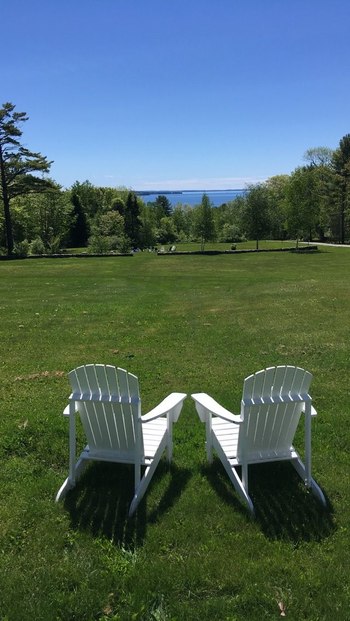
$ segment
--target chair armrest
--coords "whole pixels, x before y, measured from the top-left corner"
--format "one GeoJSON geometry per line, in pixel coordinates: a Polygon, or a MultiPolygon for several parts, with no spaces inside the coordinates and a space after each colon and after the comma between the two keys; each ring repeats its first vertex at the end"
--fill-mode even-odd
{"type": "MultiPolygon", "coordinates": [[[[63,412],[63,415],[68,417],[70,412],[69,411],[70,407],[69,403],[65,408],[63,412]]],[[[78,411],[77,407],[75,410],[75,413],[79,412],[78,411]]]]}
{"type": "Polygon", "coordinates": [[[177,422],[182,408],[183,402],[187,395],[186,393],[170,393],[163,401],[150,411],[146,414],[141,417],[142,422],[147,422],[155,419],[162,416],[166,416],[167,414],[171,414],[172,422],[177,422]]]}
{"type": "Polygon", "coordinates": [[[240,416],[233,414],[223,407],[216,401],[211,397],[205,393],[197,393],[191,395],[196,405],[197,412],[201,421],[205,422],[208,414],[217,416],[229,422],[237,424],[241,424],[242,420],[240,416]]]}
{"type": "MultiPolygon", "coordinates": [[[[311,416],[314,417],[317,415],[317,412],[313,405],[311,405],[311,416]]],[[[305,406],[302,411],[303,414],[305,414],[305,406]]]]}

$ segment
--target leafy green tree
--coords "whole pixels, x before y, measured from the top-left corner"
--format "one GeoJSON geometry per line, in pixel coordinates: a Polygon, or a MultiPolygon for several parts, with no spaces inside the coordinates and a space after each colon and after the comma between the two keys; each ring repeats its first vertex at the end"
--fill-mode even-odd
{"type": "Polygon", "coordinates": [[[183,241],[189,241],[194,235],[193,227],[194,215],[194,210],[190,207],[186,205],[178,204],[173,210],[171,215],[176,231],[177,239],[183,241]]]}
{"type": "Polygon", "coordinates": [[[11,211],[13,231],[16,242],[15,246],[25,240],[30,242],[39,237],[45,246],[45,252],[53,252],[65,245],[69,238],[69,231],[72,218],[72,205],[67,191],[62,191],[61,187],[52,180],[50,190],[37,194],[28,194],[24,196],[19,196],[13,199],[11,205],[11,211]]]}
{"type": "Polygon", "coordinates": [[[140,248],[151,248],[155,246],[156,242],[156,226],[153,211],[148,205],[143,205],[139,218],[140,218],[140,229],[139,233],[140,237],[140,248]]]}
{"type": "Polygon", "coordinates": [[[105,213],[101,213],[95,220],[94,226],[92,228],[92,235],[89,239],[89,248],[94,252],[103,253],[116,250],[123,252],[130,249],[130,240],[124,235],[124,219],[119,212],[110,210],[105,213]]]}
{"type": "Polygon", "coordinates": [[[71,222],[72,205],[69,198],[69,193],[62,190],[59,185],[52,181],[52,185],[50,189],[45,192],[17,197],[12,201],[11,210],[13,228],[16,245],[26,239],[30,242],[39,236],[44,245],[46,252],[54,251],[65,245],[68,239],[68,235],[71,222]]]}
{"type": "Polygon", "coordinates": [[[307,150],[304,155],[304,159],[309,165],[314,166],[329,166],[331,165],[334,152],[333,150],[327,147],[315,147],[307,150]]]}
{"type": "Polygon", "coordinates": [[[98,220],[98,230],[100,234],[107,236],[121,236],[124,232],[124,218],[118,212],[110,211],[101,215],[98,220]]]}
{"type": "Polygon", "coordinates": [[[125,212],[125,204],[124,200],[120,197],[116,197],[112,202],[111,209],[118,212],[123,216],[124,216],[125,212]]]}
{"type": "Polygon", "coordinates": [[[317,226],[319,210],[316,198],[317,189],[316,186],[316,178],[312,167],[302,167],[296,169],[291,175],[287,193],[287,224],[289,233],[296,237],[296,245],[298,246],[299,239],[303,237],[309,240],[312,238],[312,232],[317,226]]]}
{"type": "Polygon", "coordinates": [[[269,207],[268,192],[265,184],[258,184],[249,187],[244,200],[244,206],[242,212],[242,223],[247,239],[256,239],[256,248],[258,251],[259,245],[259,241],[264,238],[270,229],[269,207]]]}
{"type": "Polygon", "coordinates": [[[82,182],[77,181],[72,185],[71,189],[72,195],[76,195],[79,197],[82,208],[86,214],[89,220],[92,220],[97,213],[103,211],[103,193],[101,189],[92,185],[87,179],[86,181],[82,182]]]}
{"type": "Polygon", "coordinates": [[[72,206],[69,200],[67,193],[61,191],[60,185],[54,184],[50,191],[37,195],[33,199],[33,205],[31,211],[31,217],[34,222],[37,234],[42,240],[48,252],[57,252],[67,239],[71,218],[72,206]]]}
{"type": "Polygon", "coordinates": [[[201,251],[205,250],[204,249],[205,242],[214,240],[216,236],[215,224],[213,214],[213,208],[209,198],[207,194],[203,194],[201,204],[195,208],[195,231],[196,235],[200,238],[201,244],[201,251]]]}
{"type": "Polygon", "coordinates": [[[171,217],[164,216],[161,220],[159,228],[157,232],[157,239],[159,243],[173,243],[177,238],[175,226],[173,221],[171,217]]]}
{"type": "Polygon", "coordinates": [[[238,242],[245,239],[242,228],[242,220],[241,216],[244,203],[244,196],[238,196],[233,200],[221,205],[213,210],[214,219],[219,242],[238,242]]]}
{"type": "Polygon", "coordinates": [[[286,215],[287,191],[290,178],[288,175],[277,175],[270,178],[264,183],[267,190],[268,200],[269,221],[270,233],[272,239],[284,239],[286,236],[286,215]]]}
{"type": "Polygon", "coordinates": [[[21,145],[20,140],[22,135],[21,124],[28,120],[26,112],[15,112],[15,105],[7,101],[0,110],[0,197],[3,204],[7,253],[11,256],[14,246],[14,242],[10,204],[13,199],[18,196],[46,191],[51,185],[51,181],[38,177],[34,173],[48,173],[51,164],[46,157],[37,152],[33,152],[21,145]]]}

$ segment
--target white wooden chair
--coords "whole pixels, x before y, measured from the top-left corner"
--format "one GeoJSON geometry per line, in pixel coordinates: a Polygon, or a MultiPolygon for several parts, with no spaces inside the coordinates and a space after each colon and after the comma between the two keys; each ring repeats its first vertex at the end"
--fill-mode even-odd
{"type": "Polygon", "coordinates": [[[279,366],[265,369],[247,377],[244,381],[240,415],[235,415],[224,408],[208,395],[203,393],[192,394],[199,417],[206,425],[206,440],[207,458],[211,463],[214,448],[236,490],[253,514],[254,508],[248,492],[248,465],[289,459],[307,486],[322,503],[326,504],[325,498],[320,488],[311,477],[311,417],[316,415],[309,392],[312,375],[303,369],[292,366],[279,366]],[[293,445],[294,437],[302,412],[305,417],[305,465],[293,445]],[[241,478],[236,470],[241,465],[241,478]]]}
{"type": "Polygon", "coordinates": [[[178,420],[186,393],[172,393],[146,415],[141,416],[141,401],[139,390],[138,378],[125,370],[111,366],[89,364],[75,369],[68,374],[72,390],[64,415],[69,416],[69,475],[57,493],[56,501],[60,500],[70,488],[74,487],[87,462],[93,460],[133,464],[135,472],[134,496],[129,509],[129,516],[133,514],[144,494],[163,452],[166,448],[169,463],[172,457],[172,424],[178,420]],[[82,424],[88,443],[76,462],[76,430],[75,423],[76,413],[79,413],[82,424]],[[140,475],[144,466],[143,476],[140,475]]]}

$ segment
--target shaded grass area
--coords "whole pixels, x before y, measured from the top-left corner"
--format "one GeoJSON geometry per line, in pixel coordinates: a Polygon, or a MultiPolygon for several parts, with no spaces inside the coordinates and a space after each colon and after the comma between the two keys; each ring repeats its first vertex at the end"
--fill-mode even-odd
{"type": "MultiPolygon", "coordinates": [[[[349,253],[346,249],[328,249],[315,255],[272,254],[227,256],[159,257],[140,252],[130,261],[95,258],[7,262],[0,265],[1,374],[0,391],[0,528],[1,550],[0,579],[0,619],[119,620],[254,620],[279,618],[283,610],[288,618],[312,621],[348,618],[350,599],[348,582],[350,437],[348,421],[349,333],[350,320],[349,253]],[[204,432],[191,401],[186,400],[183,413],[174,429],[174,462],[170,469],[162,461],[133,520],[126,519],[132,492],[133,472],[127,467],[98,464],[89,467],[78,485],[59,506],[54,503],[54,495],[68,472],[68,424],[61,415],[69,392],[66,372],[89,361],[123,366],[140,377],[144,413],[171,391],[207,392],[237,413],[244,377],[260,368],[278,364],[300,365],[314,374],[312,392],[319,415],[313,422],[313,471],[330,501],[326,510],[308,493],[288,463],[251,467],[250,484],[257,517],[253,522],[238,499],[217,458],[210,467],[205,462],[204,432]]],[[[302,452],[301,428],[296,441],[302,452]]]]}

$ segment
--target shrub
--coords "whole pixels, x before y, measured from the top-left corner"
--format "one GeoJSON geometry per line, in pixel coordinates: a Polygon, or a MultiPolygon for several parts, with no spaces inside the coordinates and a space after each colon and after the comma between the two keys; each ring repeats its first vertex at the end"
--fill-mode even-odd
{"type": "Polygon", "coordinates": [[[45,254],[45,246],[41,238],[39,236],[32,240],[32,241],[29,246],[29,253],[32,255],[40,255],[45,254]]]}
{"type": "Polygon", "coordinates": [[[55,254],[59,253],[60,251],[60,245],[61,239],[59,235],[54,237],[50,240],[49,247],[49,249],[50,253],[55,254]]]}
{"type": "Polygon", "coordinates": [[[94,235],[89,238],[88,246],[88,250],[90,253],[103,254],[109,252],[109,244],[108,239],[106,236],[98,235],[94,235]]]}
{"type": "Polygon", "coordinates": [[[30,247],[28,240],[24,240],[15,244],[14,249],[14,255],[18,257],[27,257],[30,247]]]}
{"type": "Polygon", "coordinates": [[[109,236],[101,235],[94,235],[90,237],[89,242],[88,248],[90,253],[104,254],[110,252],[121,252],[123,253],[130,252],[131,248],[131,244],[130,240],[127,236],[123,235],[118,236],[114,235],[109,236]]]}

